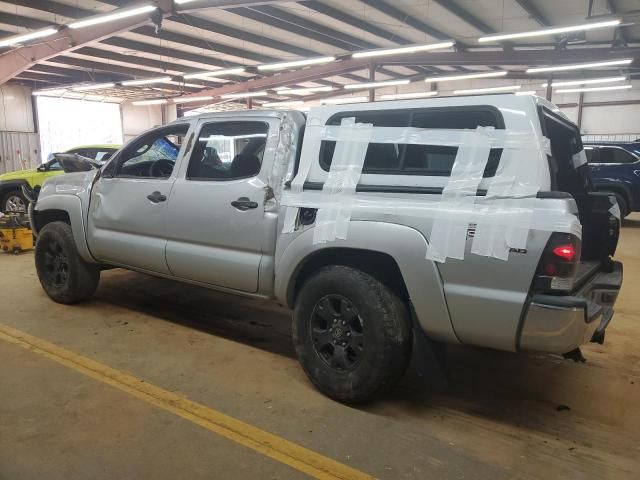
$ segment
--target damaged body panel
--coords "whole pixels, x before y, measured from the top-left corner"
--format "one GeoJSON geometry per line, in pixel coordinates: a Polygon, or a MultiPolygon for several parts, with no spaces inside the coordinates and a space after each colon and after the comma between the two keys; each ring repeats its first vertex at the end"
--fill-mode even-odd
{"type": "Polygon", "coordinates": [[[320,107],[308,113],[255,111],[221,113],[181,119],[143,134],[124,147],[98,173],[74,174],[47,182],[32,216],[41,230],[54,209],[67,210],[81,258],[96,268],[118,266],[237,294],[274,300],[293,309],[295,349],[309,377],[322,391],[339,400],[356,401],[369,398],[387,384],[386,375],[397,380],[409,358],[414,327],[430,341],[467,344],[510,351],[527,350],[566,354],[588,340],[602,341],[622,280],[621,265],[611,260],[617,242],[620,220],[614,197],[592,191],[578,130],[549,103],[533,96],[495,95],[320,107]],[[81,205],[65,206],[65,194],[81,205]],[[77,192],[64,187],[76,182],[77,192]]]}

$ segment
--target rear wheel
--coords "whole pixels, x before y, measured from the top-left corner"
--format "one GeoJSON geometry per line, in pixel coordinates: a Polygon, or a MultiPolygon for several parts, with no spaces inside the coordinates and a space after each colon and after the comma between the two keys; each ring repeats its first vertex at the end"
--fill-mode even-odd
{"type": "Polygon", "coordinates": [[[27,213],[28,201],[22,193],[22,192],[18,190],[14,190],[9,192],[3,196],[2,203],[2,211],[6,213],[27,213]]]}
{"type": "Polygon", "coordinates": [[[36,269],[41,285],[49,297],[56,302],[64,304],[73,304],[87,299],[92,296],[96,289],[100,278],[100,271],[97,265],[87,263],[81,259],[77,251],[73,237],[71,226],[63,222],[53,222],[44,226],[39,233],[35,254],[36,269]]]}
{"type": "Polygon", "coordinates": [[[317,388],[328,396],[342,402],[355,403],[367,401],[394,386],[404,373],[411,357],[412,335],[410,317],[406,304],[393,292],[374,277],[351,267],[335,265],[323,268],[306,281],[298,296],[294,310],[293,337],[298,357],[307,375],[317,388]]]}
{"type": "Polygon", "coordinates": [[[628,203],[623,195],[619,194],[620,193],[615,193],[615,196],[619,207],[621,219],[625,218],[630,212],[629,209],[628,203]]]}

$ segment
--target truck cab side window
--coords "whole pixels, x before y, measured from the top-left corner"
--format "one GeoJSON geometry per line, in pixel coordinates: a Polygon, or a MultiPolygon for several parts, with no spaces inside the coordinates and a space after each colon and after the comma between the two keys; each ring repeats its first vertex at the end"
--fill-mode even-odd
{"type": "Polygon", "coordinates": [[[149,133],[128,146],[121,154],[118,162],[117,177],[167,178],[171,176],[183,141],[189,129],[189,124],[167,126],[149,133]]]}
{"type": "Polygon", "coordinates": [[[186,179],[193,180],[229,180],[252,177],[259,174],[264,154],[269,126],[265,123],[254,121],[237,121],[233,122],[221,122],[204,124],[199,134],[191,156],[186,179]]]}
{"type": "Polygon", "coordinates": [[[599,163],[613,164],[630,163],[637,161],[637,160],[633,155],[626,151],[620,148],[606,147],[600,147],[600,154],[599,163]]]}

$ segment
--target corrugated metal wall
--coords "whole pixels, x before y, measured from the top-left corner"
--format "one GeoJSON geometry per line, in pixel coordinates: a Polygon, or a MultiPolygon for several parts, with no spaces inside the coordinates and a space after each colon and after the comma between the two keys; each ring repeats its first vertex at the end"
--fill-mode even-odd
{"type": "Polygon", "coordinates": [[[630,133],[626,134],[588,134],[582,135],[582,140],[585,141],[596,142],[601,141],[622,142],[626,142],[635,141],[640,139],[640,133],[630,133]]]}
{"type": "Polygon", "coordinates": [[[0,174],[12,171],[37,167],[41,163],[39,154],[40,144],[39,135],[35,133],[11,132],[4,132],[0,131],[0,174]]]}

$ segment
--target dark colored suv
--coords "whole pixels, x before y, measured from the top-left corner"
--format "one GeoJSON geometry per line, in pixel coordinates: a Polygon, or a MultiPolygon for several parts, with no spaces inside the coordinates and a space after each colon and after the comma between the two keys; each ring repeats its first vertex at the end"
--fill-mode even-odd
{"type": "Polygon", "coordinates": [[[585,142],[584,146],[587,156],[593,183],[597,190],[615,193],[620,208],[621,216],[624,217],[633,211],[640,211],[640,142],[585,142]]]}

